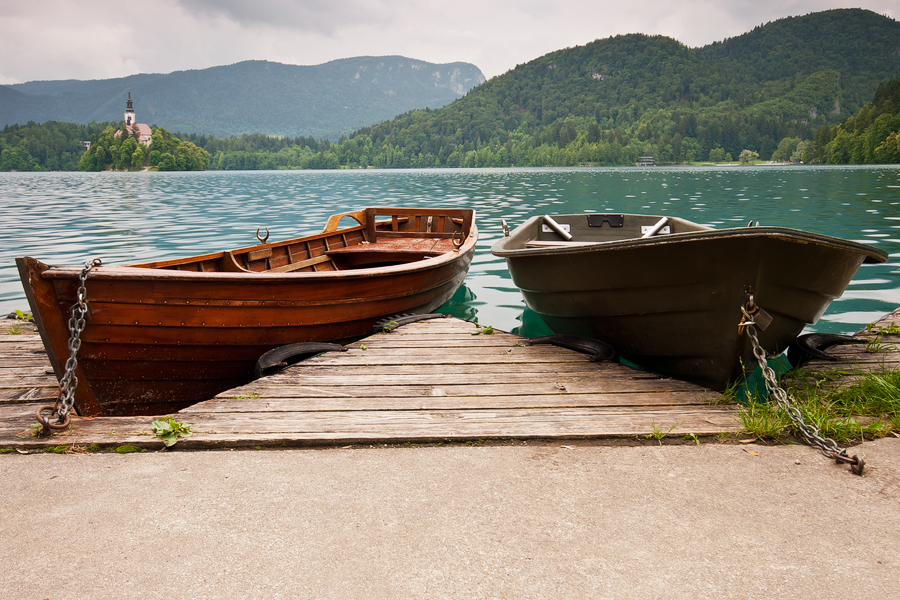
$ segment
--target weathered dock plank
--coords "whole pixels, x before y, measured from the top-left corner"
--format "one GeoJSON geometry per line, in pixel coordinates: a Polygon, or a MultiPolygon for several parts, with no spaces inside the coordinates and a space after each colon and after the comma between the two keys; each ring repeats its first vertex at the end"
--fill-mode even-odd
{"type": "Polygon", "coordinates": [[[896,370],[900,365],[900,307],[893,312],[886,315],[875,323],[857,332],[854,336],[866,341],[862,343],[842,344],[828,349],[826,353],[833,356],[834,360],[815,358],[794,373],[796,380],[805,377],[825,382],[820,385],[844,388],[852,385],[867,374],[896,370]],[[824,374],[832,374],[825,379],[824,374]]]}
{"type": "MultiPolygon", "coordinates": [[[[521,337],[498,331],[488,335],[471,323],[455,319],[439,319],[410,324],[389,333],[379,333],[351,345],[343,352],[325,353],[181,411],[176,418],[193,426],[193,436],[179,442],[180,447],[213,448],[217,447],[462,441],[476,439],[554,439],[646,436],[661,432],[668,435],[710,435],[740,430],[733,405],[720,405],[721,395],[695,385],[606,362],[593,362],[583,354],[549,345],[528,346],[521,337]]],[[[34,339],[7,344],[12,352],[6,356],[0,344],[0,379],[0,445],[21,447],[130,444],[156,448],[162,444],[150,434],[152,417],[125,417],[73,418],[70,429],[46,439],[33,438],[34,412],[44,402],[35,399],[53,392],[57,383],[45,355],[35,354],[34,339]],[[33,389],[22,389],[23,383],[36,383],[33,389]]]]}
{"type": "MultiPolygon", "coordinates": [[[[438,410],[399,411],[393,410],[245,413],[182,412],[178,418],[193,425],[193,435],[179,444],[200,448],[266,444],[343,444],[460,441],[476,439],[558,439],[634,436],[636,430],[651,434],[656,430],[669,435],[706,435],[735,430],[733,406],[681,407],[633,408],[624,407],[562,408],[556,409],[438,410]]],[[[19,405],[15,414],[7,414],[0,428],[0,438],[8,445],[19,447],[98,444],[105,445],[132,444],[146,446],[161,445],[150,433],[150,419],[145,417],[126,417],[86,419],[74,418],[69,430],[45,440],[31,436],[35,405],[19,405]]]]}

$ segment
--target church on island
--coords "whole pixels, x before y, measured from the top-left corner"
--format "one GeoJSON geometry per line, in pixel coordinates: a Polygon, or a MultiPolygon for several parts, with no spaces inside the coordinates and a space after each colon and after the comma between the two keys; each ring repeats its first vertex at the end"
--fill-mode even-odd
{"type": "MultiPolygon", "coordinates": [[[[152,132],[149,125],[142,123],[137,123],[129,88],[125,113],[124,114],[124,121],[125,127],[132,136],[136,136],[137,141],[145,146],[149,147],[152,140],[152,132]]],[[[122,136],[122,130],[116,132],[116,137],[122,136]]]]}

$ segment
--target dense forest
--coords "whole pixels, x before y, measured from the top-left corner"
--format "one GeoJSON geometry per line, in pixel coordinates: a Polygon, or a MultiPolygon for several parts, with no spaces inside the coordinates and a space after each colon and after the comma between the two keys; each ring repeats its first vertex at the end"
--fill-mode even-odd
{"type": "Polygon", "coordinates": [[[817,135],[818,147],[822,149],[818,157],[822,162],[836,164],[900,163],[900,78],[896,78],[877,89],[872,103],[863,107],[856,116],[849,118],[833,129],[824,129],[817,135]]]}
{"type": "Polygon", "coordinates": [[[51,122],[40,124],[30,122],[25,125],[13,125],[4,127],[0,135],[0,171],[77,171],[79,161],[85,150],[83,143],[113,124],[109,123],[92,123],[88,125],[78,125],[70,123],[51,122]]]}
{"type": "Polygon", "coordinates": [[[635,34],[614,37],[545,55],[475,88],[465,97],[437,110],[411,111],[392,120],[360,130],[331,150],[341,165],[383,167],[605,165],[633,164],[640,155],[651,155],[661,164],[712,161],[748,150],[765,159],[791,159],[799,146],[804,162],[838,160],[834,155],[823,156],[823,133],[863,108],[880,84],[900,74],[900,23],[869,11],[855,9],[827,11],[769,23],[739,37],[693,50],[670,38],[635,34]]]}
{"type": "MultiPolygon", "coordinates": [[[[176,134],[177,139],[209,153],[208,168],[230,170],[382,167],[386,168],[617,165],[634,164],[639,156],[652,156],[662,164],[766,160],[829,164],[900,162],[900,82],[900,23],[869,11],[852,9],[827,11],[765,24],[742,36],[693,50],[665,36],[623,35],[551,53],[516,68],[473,89],[466,96],[438,109],[414,110],[332,141],[247,134],[226,139],[194,134],[176,134]]],[[[36,154],[18,170],[52,168],[35,143],[36,154]]],[[[0,148],[26,146],[23,135],[9,143],[6,129],[0,137],[0,148]]],[[[128,157],[111,158],[106,164],[125,167],[128,157]]],[[[21,164],[23,154],[18,150],[13,156],[21,164]]],[[[94,144],[102,136],[93,133],[94,144]]]]}

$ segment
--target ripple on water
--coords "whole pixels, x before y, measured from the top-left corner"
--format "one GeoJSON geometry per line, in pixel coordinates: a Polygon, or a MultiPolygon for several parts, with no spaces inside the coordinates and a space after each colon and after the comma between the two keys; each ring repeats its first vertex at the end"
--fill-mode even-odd
{"type": "MultiPolygon", "coordinates": [[[[90,257],[101,257],[105,264],[130,264],[255,244],[255,229],[268,227],[274,240],[318,232],[329,215],[369,206],[466,206],[476,208],[481,237],[469,276],[445,312],[527,335],[547,333],[538,317],[526,309],[501,260],[490,254],[490,245],[501,235],[501,219],[514,227],[533,215],[553,213],[630,212],[684,216],[717,227],[740,226],[751,220],[858,240],[893,251],[899,239],[900,168],[890,167],[765,167],[682,168],[480,169],[403,171],[378,170],[170,173],[0,173],[0,211],[5,225],[0,246],[0,310],[6,312],[27,306],[14,264],[15,256],[30,255],[51,264],[81,264],[90,257]]],[[[815,328],[821,331],[850,333],[900,306],[900,273],[895,254],[890,264],[863,266],[843,297],[835,301],[815,328]]]]}

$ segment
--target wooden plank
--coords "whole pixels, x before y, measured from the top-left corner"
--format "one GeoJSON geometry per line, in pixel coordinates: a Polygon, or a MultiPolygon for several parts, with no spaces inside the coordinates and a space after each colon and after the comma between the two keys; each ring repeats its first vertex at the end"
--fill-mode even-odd
{"type": "MultiPolygon", "coordinates": [[[[477,373],[467,377],[463,374],[442,375],[432,374],[403,375],[365,376],[352,380],[335,372],[336,374],[304,378],[286,386],[340,386],[354,387],[362,385],[379,385],[389,387],[407,385],[419,385],[426,381],[433,386],[471,385],[484,386],[498,384],[498,375],[489,373],[477,373]]],[[[645,378],[622,376],[616,379],[595,374],[581,377],[552,377],[550,381],[571,385],[581,382],[607,383],[618,387],[639,388],[650,390],[693,390],[704,389],[694,384],[672,379],[645,378]]],[[[255,390],[265,390],[280,384],[255,382],[219,394],[219,396],[250,393],[255,390]]],[[[522,375],[515,383],[527,383],[538,384],[548,381],[547,374],[522,375]]]]}
{"type": "MultiPolygon", "coordinates": [[[[444,365],[457,363],[466,360],[461,357],[455,359],[443,353],[435,355],[418,355],[414,352],[402,354],[384,355],[360,351],[343,353],[339,356],[332,353],[323,356],[316,364],[325,365],[364,365],[375,366],[397,364],[407,364],[412,361],[420,365],[444,365]]],[[[466,363],[498,364],[531,363],[539,362],[548,363],[558,363],[591,362],[588,356],[573,353],[569,354],[549,353],[537,359],[529,354],[500,352],[500,353],[476,355],[471,357],[466,363]]]]}
{"type": "Polygon", "coordinates": [[[26,378],[16,379],[0,380],[0,389],[9,389],[14,390],[40,388],[56,388],[58,383],[55,377],[51,376],[40,378],[26,378]]]}
{"type": "Polygon", "coordinates": [[[180,411],[181,414],[200,413],[284,412],[289,411],[299,412],[391,410],[466,410],[487,408],[500,409],[632,406],[710,406],[716,399],[702,392],[690,391],[662,392],[628,392],[581,394],[542,394],[504,395],[434,396],[410,394],[399,394],[391,396],[342,396],[327,390],[311,388],[307,396],[298,395],[301,390],[293,390],[293,395],[280,397],[269,394],[263,397],[235,398],[219,398],[201,403],[180,411]]]}
{"type": "MultiPolygon", "coordinates": [[[[533,357],[535,362],[543,361],[548,356],[557,356],[566,357],[572,360],[584,360],[589,359],[589,355],[554,346],[516,346],[509,344],[501,346],[487,345],[473,345],[465,348],[465,353],[455,353],[456,348],[450,348],[441,346],[433,347],[407,347],[392,345],[370,346],[364,341],[360,343],[366,346],[365,351],[357,344],[346,346],[347,350],[341,354],[340,358],[357,355],[361,357],[368,357],[377,353],[370,350],[378,350],[377,355],[381,358],[395,358],[399,360],[406,359],[410,357],[442,357],[446,363],[467,362],[478,362],[482,357],[491,356],[509,357],[516,356],[533,357]]],[[[332,354],[332,359],[338,355],[332,354]]]]}
{"type": "MultiPolygon", "coordinates": [[[[524,374],[551,373],[608,374],[613,376],[617,374],[627,374],[632,377],[651,379],[666,379],[662,377],[648,372],[631,369],[618,364],[601,362],[578,361],[569,363],[512,363],[501,366],[477,363],[453,363],[439,366],[441,373],[449,375],[457,373],[465,374],[484,373],[524,374]]],[[[300,376],[331,375],[338,373],[342,376],[367,375],[383,375],[422,374],[422,368],[414,364],[380,365],[375,373],[366,365],[339,365],[339,372],[334,365],[321,365],[313,362],[317,359],[310,359],[294,366],[287,370],[268,377],[265,381],[278,381],[283,378],[292,378],[300,376]]]]}
{"type": "Polygon", "coordinates": [[[14,369],[22,367],[40,367],[46,370],[52,370],[49,360],[45,354],[41,355],[37,355],[33,353],[14,353],[0,356],[0,369],[14,369]]]}
{"type": "Polygon", "coordinates": [[[57,385],[52,386],[42,387],[10,388],[0,388],[0,404],[8,404],[39,401],[47,403],[50,397],[55,398],[57,393],[57,385]]]}
{"type": "Polygon", "coordinates": [[[45,366],[20,366],[22,367],[5,368],[0,371],[0,382],[6,384],[9,380],[17,378],[31,378],[35,377],[40,378],[44,377],[48,375],[47,371],[52,370],[45,366]]]}
{"type": "Polygon", "coordinates": [[[265,272],[271,273],[282,272],[286,273],[290,272],[329,261],[332,259],[327,255],[322,255],[316,257],[300,261],[290,264],[269,269],[265,272]]]}
{"type": "MultiPolygon", "coordinates": [[[[579,409],[428,411],[378,411],[310,413],[237,414],[187,413],[179,417],[193,426],[193,435],[178,442],[181,448],[200,448],[226,444],[235,445],[318,443],[394,443],[413,440],[428,441],[445,441],[475,439],[563,439],[597,437],[633,437],[636,430],[651,432],[655,429],[666,435],[711,435],[734,430],[736,422],[733,411],[727,407],[684,408],[679,406],[649,409],[622,407],[579,409]]],[[[56,446],[62,444],[136,444],[160,448],[163,444],[150,433],[150,417],[101,417],[91,420],[74,417],[69,430],[46,439],[30,437],[33,417],[24,405],[17,408],[21,416],[8,417],[0,427],[0,435],[8,446],[56,446]]]]}
{"type": "Polygon", "coordinates": [[[305,397],[310,389],[320,389],[338,396],[353,395],[357,396],[418,395],[426,396],[445,395],[476,395],[480,396],[555,393],[606,393],[648,391],[701,391],[718,399],[719,394],[696,385],[678,380],[651,380],[635,379],[625,376],[613,378],[595,375],[586,377],[553,377],[549,382],[545,374],[526,375],[513,381],[508,380],[498,383],[497,375],[477,374],[471,377],[403,376],[393,376],[375,380],[364,377],[351,379],[339,376],[315,378],[305,378],[277,383],[266,380],[258,381],[221,393],[217,397],[224,398],[251,395],[287,397],[296,396],[305,397]]]}

